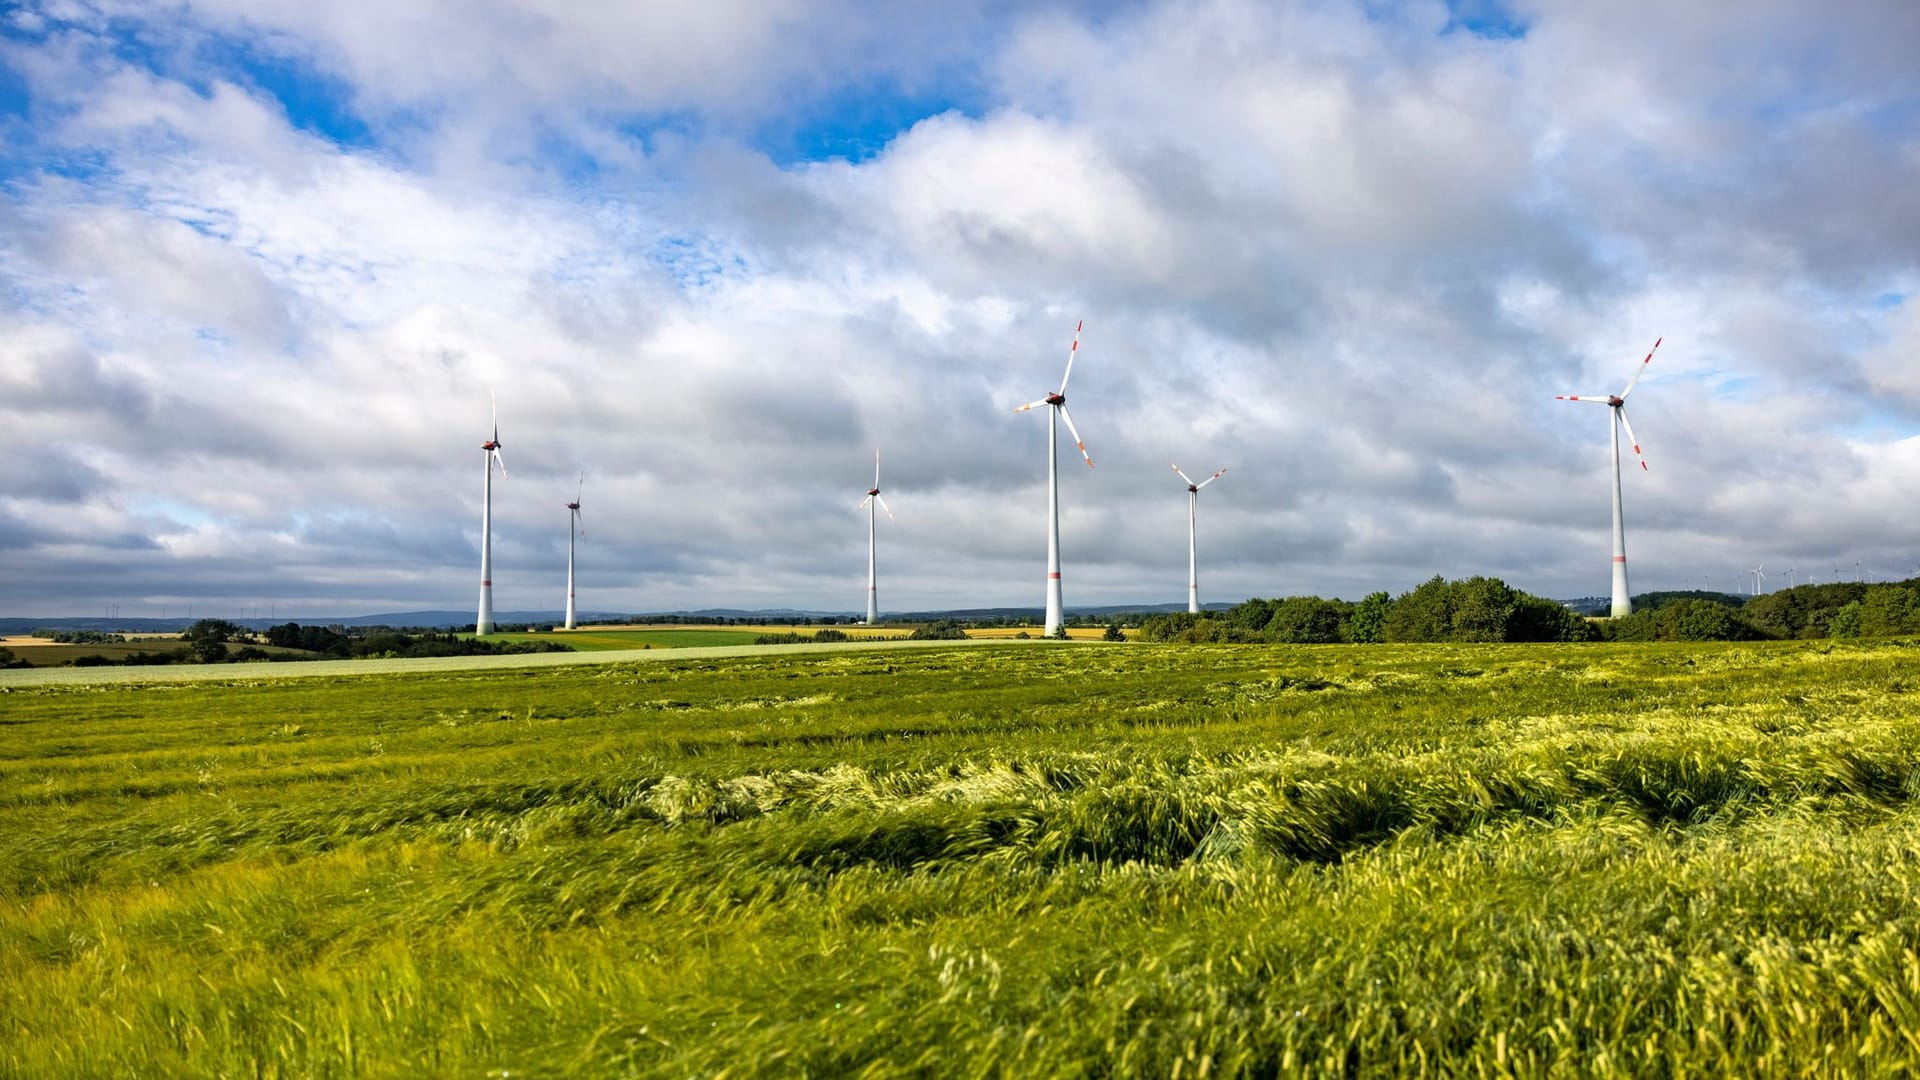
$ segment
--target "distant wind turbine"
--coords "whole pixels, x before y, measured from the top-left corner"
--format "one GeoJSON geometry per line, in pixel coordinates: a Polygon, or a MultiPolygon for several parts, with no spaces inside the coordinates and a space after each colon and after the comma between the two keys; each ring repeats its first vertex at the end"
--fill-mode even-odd
{"type": "Polygon", "coordinates": [[[877,517],[876,508],[887,512],[891,521],[895,518],[883,500],[880,487],[880,454],[876,448],[875,461],[875,474],[873,486],[856,509],[865,508],[869,510],[869,551],[866,624],[877,625],[877,587],[875,550],[877,517]]]}
{"type": "Polygon", "coordinates": [[[1611,409],[1610,428],[1613,472],[1612,509],[1613,526],[1612,585],[1611,616],[1618,618],[1632,613],[1628,581],[1622,507],[1619,437],[1622,426],[1644,471],[1647,465],[1624,410],[1624,401],[1640,380],[1663,339],[1658,339],[1620,395],[1559,395],[1558,400],[1605,404],[1611,409]]]}
{"type": "Polygon", "coordinates": [[[1057,462],[1057,425],[1054,417],[1064,420],[1089,467],[1094,466],[1067,408],[1065,394],[1077,350],[1078,337],[1084,324],[1082,319],[1077,325],[1059,390],[1040,399],[1015,408],[1015,412],[1026,411],[1044,405],[1050,406],[1048,483],[1049,489],[1048,534],[1048,568],[1045,633],[1049,637],[1059,632],[1063,624],[1063,601],[1059,545],[1059,512],[1057,462]]]}
{"type": "Polygon", "coordinates": [[[1186,484],[1189,495],[1189,580],[1188,611],[1197,614],[1200,610],[1197,591],[1196,525],[1198,491],[1224,475],[1225,468],[1214,473],[1207,479],[1196,484],[1175,463],[1172,468],[1186,484]]]}
{"type": "Polygon", "coordinates": [[[583,491],[584,474],[582,471],[577,482],[576,499],[566,505],[569,510],[569,541],[567,571],[567,590],[564,629],[571,630],[576,629],[575,565],[575,533],[577,528],[579,535],[584,536],[584,527],[581,515],[581,495],[583,491]]]}
{"type": "Polygon", "coordinates": [[[498,433],[497,412],[497,401],[491,388],[489,392],[493,415],[493,436],[482,444],[486,455],[483,495],[483,509],[481,555],[481,584],[476,626],[476,636],[486,635],[492,632],[493,618],[491,567],[491,482],[494,466],[498,464],[502,477],[506,476],[504,460],[500,453],[501,444],[498,433]]]}
{"type": "Polygon", "coordinates": [[[1764,563],[1748,572],[1752,575],[1753,580],[1752,595],[1758,597],[1761,593],[1761,584],[1767,577],[1763,571],[1764,563]]]}

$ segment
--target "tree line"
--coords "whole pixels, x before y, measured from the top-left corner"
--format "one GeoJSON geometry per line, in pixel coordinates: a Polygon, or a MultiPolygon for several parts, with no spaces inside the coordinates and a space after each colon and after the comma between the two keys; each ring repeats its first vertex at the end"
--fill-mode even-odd
{"type": "Polygon", "coordinates": [[[1660,641],[1701,641],[1871,637],[1920,634],[1920,578],[1885,584],[1847,583],[1800,586],[1749,599],[1729,594],[1681,591],[1643,594],[1634,598],[1635,613],[1619,619],[1586,619],[1554,601],[1516,590],[1497,578],[1479,577],[1450,581],[1438,575],[1397,597],[1380,590],[1356,602],[1310,596],[1248,600],[1220,612],[1154,614],[1139,620],[1143,640],[1194,642],[1345,643],[1660,641]]]}

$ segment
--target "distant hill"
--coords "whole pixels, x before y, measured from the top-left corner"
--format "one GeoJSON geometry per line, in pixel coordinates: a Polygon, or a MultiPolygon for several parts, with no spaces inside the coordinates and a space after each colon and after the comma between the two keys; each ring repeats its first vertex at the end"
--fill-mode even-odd
{"type": "MultiPolygon", "coordinates": [[[[1704,600],[1736,608],[1744,605],[1748,598],[1742,595],[1706,590],[1675,590],[1637,594],[1630,597],[1634,611],[1653,610],[1678,600],[1687,599],[1704,600]]],[[[1575,613],[1588,616],[1605,616],[1611,614],[1611,596],[1587,596],[1556,601],[1575,613]]]]}
{"type": "MultiPolygon", "coordinates": [[[[261,618],[209,614],[255,631],[290,622],[306,625],[381,626],[442,629],[472,626],[474,611],[422,610],[361,615],[291,615],[261,618]]],[[[708,620],[729,620],[781,624],[803,619],[856,620],[862,616],[856,612],[781,608],[759,609],[708,608],[640,613],[580,612],[580,623],[633,621],[669,616],[708,620]]],[[[98,616],[63,617],[0,617],[0,634],[25,634],[39,629],[116,631],[134,634],[179,632],[198,620],[182,617],[156,618],[106,618],[98,616]]],[[[1018,607],[933,610],[882,614],[884,620],[915,622],[949,619],[969,621],[1044,619],[1043,607],[1018,607]]],[[[1067,607],[1068,617],[1093,617],[1185,611],[1185,603],[1149,605],[1125,604],[1067,607]]],[[[494,613],[497,624],[558,624],[564,620],[564,612],[552,611],[503,611],[494,613]]],[[[1208,611],[1225,611],[1233,605],[1217,603],[1202,605],[1208,611]]]]}

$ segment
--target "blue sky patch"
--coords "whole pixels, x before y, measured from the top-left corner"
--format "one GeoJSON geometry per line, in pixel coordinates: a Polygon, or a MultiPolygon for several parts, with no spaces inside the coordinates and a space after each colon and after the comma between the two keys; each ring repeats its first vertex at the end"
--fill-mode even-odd
{"type": "Polygon", "coordinates": [[[796,121],[762,128],[752,143],[781,166],[831,160],[863,163],[878,155],[893,140],[924,119],[952,111],[978,116],[983,111],[984,95],[978,89],[956,86],[919,94],[904,94],[896,87],[864,87],[847,91],[821,102],[796,121]]]}
{"type": "Polygon", "coordinates": [[[1498,0],[1448,0],[1449,21],[1444,32],[1464,31],[1485,38],[1500,40],[1515,40],[1525,38],[1529,28],[1528,24],[1498,0]]]}

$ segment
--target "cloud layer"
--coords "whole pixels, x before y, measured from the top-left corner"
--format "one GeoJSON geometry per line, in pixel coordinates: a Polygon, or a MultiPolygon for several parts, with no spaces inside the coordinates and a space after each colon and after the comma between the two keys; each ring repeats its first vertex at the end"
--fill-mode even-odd
{"type": "Polygon", "coordinates": [[[877,445],[896,522],[880,522],[883,609],[1039,604],[1044,567],[1045,417],[1009,411],[1055,385],[1076,320],[1086,318],[1072,406],[1098,468],[1061,459],[1068,602],[1177,602],[1184,594],[1185,491],[1166,465],[1230,473],[1201,497],[1202,597],[1401,590],[1433,574],[1492,573],[1547,596],[1603,593],[1608,580],[1605,416],[1552,395],[1616,391],[1657,336],[1666,340],[1631,405],[1653,469],[1624,477],[1635,588],[1735,587],[1744,568],[1908,576],[1920,560],[1903,507],[1920,483],[1920,70],[1920,9],[1898,0],[1819,11],[1789,0],[1743,5],[1520,3],[1504,8],[1217,0],[1117,5],[772,5],[652,4],[624,13],[546,0],[456,6],[197,2],[170,7],[49,0],[14,9],[0,47],[0,409],[18,456],[0,484],[0,606],[8,614],[268,609],[314,614],[471,605],[477,577],[480,470],[492,386],[511,478],[496,485],[496,605],[504,610],[561,606],[567,500],[585,471],[581,606],[593,610],[784,606],[853,610],[862,604],[865,528],[855,511],[877,445]]]}

